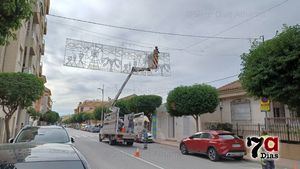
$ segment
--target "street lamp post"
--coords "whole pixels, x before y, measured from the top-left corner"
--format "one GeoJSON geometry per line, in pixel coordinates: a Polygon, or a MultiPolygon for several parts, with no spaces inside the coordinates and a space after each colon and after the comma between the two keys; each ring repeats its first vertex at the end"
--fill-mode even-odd
{"type": "Polygon", "coordinates": [[[102,95],[102,104],[101,117],[101,124],[103,127],[103,122],[104,114],[103,110],[104,106],[103,101],[104,103],[104,83],[102,87],[103,88],[97,88],[101,91],[102,95]]]}

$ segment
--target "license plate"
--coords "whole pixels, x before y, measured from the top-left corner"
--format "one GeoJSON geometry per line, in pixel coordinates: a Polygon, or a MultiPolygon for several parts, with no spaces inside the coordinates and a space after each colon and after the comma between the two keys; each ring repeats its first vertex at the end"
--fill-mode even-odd
{"type": "Polygon", "coordinates": [[[239,144],[233,144],[232,147],[241,147],[241,145],[239,144]]]}

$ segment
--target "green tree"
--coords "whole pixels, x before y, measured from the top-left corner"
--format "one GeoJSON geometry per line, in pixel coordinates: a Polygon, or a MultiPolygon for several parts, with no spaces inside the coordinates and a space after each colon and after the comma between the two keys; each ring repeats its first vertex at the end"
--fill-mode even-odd
{"type": "Polygon", "coordinates": [[[268,97],[269,99],[283,103],[287,105],[292,109],[296,110],[300,115],[300,43],[300,28],[299,24],[294,26],[284,26],[283,31],[273,38],[257,45],[253,45],[248,53],[241,56],[242,60],[242,71],[239,77],[243,87],[250,95],[258,97],[268,97]]]}
{"type": "Polygon", "coordinates": [[[74,114],[74,115],[73,119],[75,123],[80,123],[84,122],[84,118],[83,117],[84,113],[77,113],[79,114],[74,114]]]}
{"type": "Polygon", "coordinates": [[[1,1],[0,10],[0,46],[8,43],[10,38],[16,39],[16,35],[14,31],[18,30],[22,25],[24,20],[28,20],[31,17],[32,13],[33,0],[3,0],[1,1]]]}
{"type": "Polygon", "coordinates": [[[95,118],[93,113],[86,112],[82,112],[82,120],[86,122],[87,122],[87,120],[90,125],[90,120],[96,119],[95,118]]]}
{"type": "Polygon", "coordinates": [[[60,117],[58,113],[54,111],[52,111],[50,110],[43,114],[43,118],[42,116],[43,121],[47,122],[49,124],[53,124],[59,121],[60,117]]]}
{"type": "Polygon", "coordinates": [[[219,103],[218,94],[217,90],[213,87],[209,85],[203,84],[196,84],[198,85],[188,86],[183,86],[177,87],[171,91],[169,93],[167,99],[167,109],[171,116],[182,116],[186,115],[186,116],[190,115],[195,119],[196,123],[196,130],[199,131],[199,126],[198,121],[199,115],[206,113],[210,113],[214,112],[216,108],[219,103]]]}
{"type": "Polygon", "coordinates": [[[42,115],[41,113],[36,111],[33,107],[29,107],[28,109],[27,107],[27,114],[31,115],[30,116],[34,121],[39,119],[42,115]]]}
{"type": "Polygon", "coordinates": [[[32,102],[36,101],[38,99],[42,96],[44,89],[44,85],[43,81],[39,78],[31,74],[19,73],[0,73],[0,104],[2,108],[2,110],[5,114],[5,124],[6,136],[6,140],[7,142],[10,136],[9,122],[12,116],[18,108],[24,109],[32,105],[32,102]]]}
{"type": "Polygon", "coordinates": [[[102,117],[102,108],[104,113],[108,110],[107,109],[106,107],[98,106],[100,107],[95,107],[97,108],[93,111],[94,117],[96,120],[103,120],[101,119],[102,117]]]}
{"type": "Polygon", "coordinates": [[[152,120],[152,114],[155,113],[156,108],[160,106],[162,102],[162,98],[160,96],[154,95],[139,95],[141,96],[136,96],[130,99],[128,103],[128,107],[131,112],[139,113],[140,112],[144,112],[147,117],[148,117],[151,123],[152,120]]]}
{"type": "Polygon", "coordinates": [[[129,106],[129,101],[127,100],[121,99],[116,102],[116,107],[120,108],[120,112],[119,110],[120,116],[125,116],[123,115],[128,114],[130,113],[129,106]]]}

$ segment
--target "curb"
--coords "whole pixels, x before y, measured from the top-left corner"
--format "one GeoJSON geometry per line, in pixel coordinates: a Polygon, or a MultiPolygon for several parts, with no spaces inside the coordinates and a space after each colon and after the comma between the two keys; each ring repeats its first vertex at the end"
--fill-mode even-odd
{"type": "Polygon", "coordinates": [[[155,140],[155,144],[156,143],[169,146],[179,148],[179,144],[177,145],[170,144],[162,142],[155,140]]]}

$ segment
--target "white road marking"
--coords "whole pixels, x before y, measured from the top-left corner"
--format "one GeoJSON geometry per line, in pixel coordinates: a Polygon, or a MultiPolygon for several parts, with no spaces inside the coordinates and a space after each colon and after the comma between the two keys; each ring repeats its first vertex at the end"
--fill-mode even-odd
{"type": "Polygon", "coordinates": [[[141,158],[136,157],[131,154],[128,153],[117,148],[110,146],[110,148],[112,148],[126,155],[127,156],[134,158],[148,164],[160,169],[164,169],[164,168],[157,165],[153,163],[148,161],[141,158]]]}

